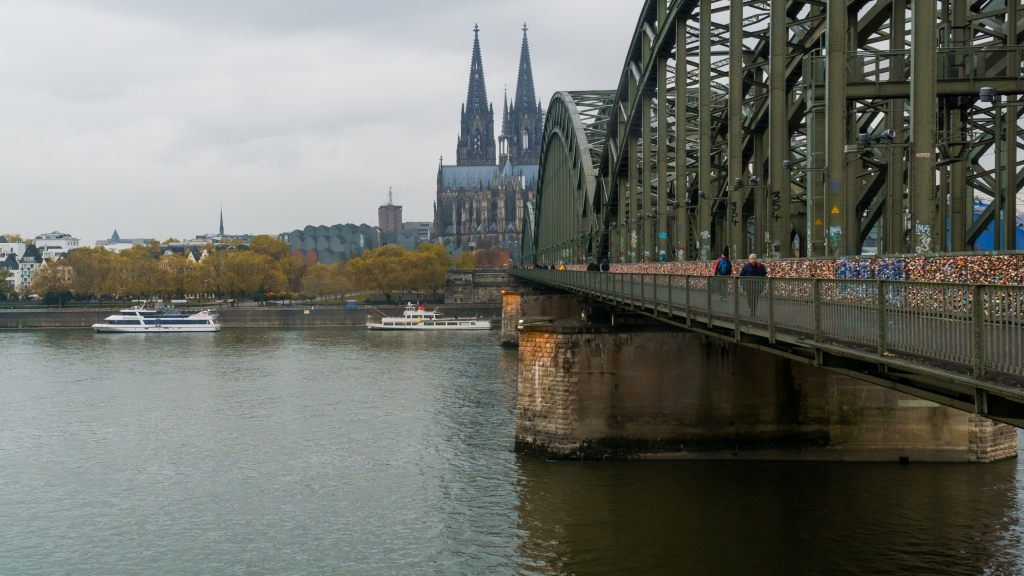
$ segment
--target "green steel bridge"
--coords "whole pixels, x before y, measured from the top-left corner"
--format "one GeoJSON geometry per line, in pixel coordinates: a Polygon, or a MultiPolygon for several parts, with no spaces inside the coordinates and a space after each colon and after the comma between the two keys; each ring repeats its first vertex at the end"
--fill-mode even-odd
{"type": "Polygon", "coordinates": [[[550,102],[543,135],[538,194],[524,221],[523,263],[580,262],[608,258],[610,262],[648,262],[709,259],[728,246],[733,255],[753,253],[782,257],[831,257],[861,254],[866,240],[881,254],[925,254],[969,251],[984,230],[993,229],[996,250],[1016,250],[1016,201],[1022,184],[1019,119],[1024,109],[1024,77],[1019,0],[943,0],[923,3],[895,0],[647,0],[625,54],[618,85],[611,91],[557,92],[550,102]],[[976,194],[989,208],[976,220],[972,204],[976,194]]]}
{"type": "Polygon", "coordinates": [[[1020,0],[778,0],[648,0],[642,8],[615,89],[556,93],[549,104],[543,136],[538,191],[524,218],[520,277],[581,295],[583,299],[785,356],[1024,428],[1024,287],[853,280],[772,278],[764,281],[661,274],[622,274],[529,269],[535,266],[608,261],[636,272],[658,272],[658,262],[707,261],[724,251],[781,258],[831,258],[861,255],[870,242],[881,255],[935,255],[970,251],[983,230],[992,229],[996,251],[1016,251],[1016,204],[1022,183],[1020,125],[1024,79],[1020,0]],[[977,219],[973,211],[975,196],[989,205],[977,219]]]}

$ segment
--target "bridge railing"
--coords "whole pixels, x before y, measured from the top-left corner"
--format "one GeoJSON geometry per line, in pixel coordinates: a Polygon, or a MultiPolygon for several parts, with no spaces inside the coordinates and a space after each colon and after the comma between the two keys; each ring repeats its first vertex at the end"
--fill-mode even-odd
{"type": "Polygon", "coordinates": [[[737,339],[743,332],[765,336],[773,343],[778,338],[803,342],[854,347],[885,356],[955,365],[980,380],[990,371],[1024,377],[1024,286],[980,285],[900,281],[688,276],[679,275],[538,270],[514,270],[515,275],[660,317],[670,318],[733,329],[737,339]]]}

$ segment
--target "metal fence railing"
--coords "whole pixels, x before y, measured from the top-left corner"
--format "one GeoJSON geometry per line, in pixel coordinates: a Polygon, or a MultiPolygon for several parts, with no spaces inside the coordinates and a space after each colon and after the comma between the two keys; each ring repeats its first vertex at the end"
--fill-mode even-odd
{"type": "Polygon", "coordinates": [[[954,363],[970,368],[975,378],[981,379],[990,370],[1024,377],[1024,286],[980,285],[902,281],[721,277],[518,269],[515,275],[661,316],[676,316],[688,321],[734,328],[737,335],[743,331],[765,331],[773,342],[778,333],[792,335],[815,343],[847,345],[874,351],[880,356],[900,355],[954,363]]]}

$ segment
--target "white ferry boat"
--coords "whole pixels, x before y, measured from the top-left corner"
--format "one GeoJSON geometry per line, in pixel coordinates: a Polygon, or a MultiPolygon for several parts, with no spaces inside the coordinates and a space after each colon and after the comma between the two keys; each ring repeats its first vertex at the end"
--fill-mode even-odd
{"type": "Polygon", "coordinates": [[[215,332],[220,330],[221,326],[216,320],[216,316],[207,309],[194,314],[176,314],[146,309],[142,307],[134,307],[130,309],[122,310],[118,314],[107,317],[102,323],[98,323],[91,326],[98,332],[125,333],[184,332],[215,332]]]}
{"type": "Polygon", "coordinates": [[[372,330],[488,330],[492,328],[490,321],[478,319],[449,319],[441,318],[442,314],[436,310],[427,312],[423,307],[410,304],[404,312],[402,317],[383,317],[377,321],[369,315],[365,326],[372,330]]]}

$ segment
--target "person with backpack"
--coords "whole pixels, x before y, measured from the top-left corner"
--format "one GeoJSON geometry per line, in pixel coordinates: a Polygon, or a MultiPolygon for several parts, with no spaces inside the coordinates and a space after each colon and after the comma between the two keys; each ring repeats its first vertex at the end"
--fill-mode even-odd
{"type": "Polygon", "coordinates": [[[748,306],[750,313],[752,317],[756,315],[758,303],[761,293],[765,290],[766,281],[759,279],[767,276],[767,267],[757,261],[757,254],[750,254],[748,263],[744,265],[740,273],[740,277],[753,277],[752,279],[744,281],[743,287],[747,294],[748,306]]]}
{"type": "MultiPolygon", "coordinates": [[[[732,275],[732,265],[728,257],[728,251],[723,251],[720,257],[715,261],[714,268],[714,276],[723,276],[727,277],[732,275]]],[[[719,289],[720,300],[726,300],[728,292],[728,282],[725,278],[715,279],[719,289]]]]}

